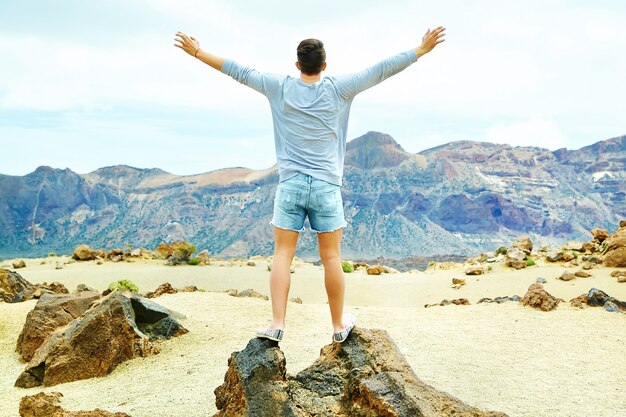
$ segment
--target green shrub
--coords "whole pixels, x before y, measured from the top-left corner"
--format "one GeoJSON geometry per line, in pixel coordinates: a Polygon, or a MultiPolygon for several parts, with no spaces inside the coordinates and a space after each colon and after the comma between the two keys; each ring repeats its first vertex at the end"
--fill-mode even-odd
{"type": "Polygon", "coordinates": [[[48,255],[48,257],[55,257],[57,256],[55,252],[50,252],[48,255]]]}
{"type": "Polygon", "coordinates": [[[342,268],[344,273],[352,273],[354,270],[354,268],[351,262],[347,261],[342,261],[341,264],[342,264],[342,268]]]}
{"type": "Polygon", "coordinates": [[[574,251],[571,251],[571,253],[576,260],[578,257],[578,253],[574,251]]]}
{"type": "Polygon", "coordinates": [[[111,283],[108,287],[108,290],[111,291],[118,289],[123,292],[125,291],[129,291],[136,294],[140,292],[136,284],[130,280],[126,279],[122,279],[111,283]]]}
{"type": "Polygon", "coordinates": [[[200,261],[198,258],[190,258],[187,262],[188,265],[199,265],[200,261]]]}
{"type": "Polygon", "coordinates": [[[526,265],[527,267],[536,265],[535,261],[531,258],[527,258],[526,261],[526,265]]]}
{"type": "Polygon", "coordinates": [[[493,269],[492,265],[488,265],[487,270],[490,271],[493,269]]]}

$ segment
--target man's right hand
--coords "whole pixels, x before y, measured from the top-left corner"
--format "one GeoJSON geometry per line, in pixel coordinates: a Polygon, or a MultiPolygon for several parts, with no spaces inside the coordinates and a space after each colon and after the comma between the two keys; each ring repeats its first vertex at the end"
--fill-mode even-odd
{"type": "Polygon", "coordinates": [[[429,29],[427,30],[422,39],[422,44],[418,47],[415,50],[418,58],[427,53],[433,50],[436,45],[445,41],[444,37],[445,35],[445,27],[440,26],[432,31],[429,29]]]}

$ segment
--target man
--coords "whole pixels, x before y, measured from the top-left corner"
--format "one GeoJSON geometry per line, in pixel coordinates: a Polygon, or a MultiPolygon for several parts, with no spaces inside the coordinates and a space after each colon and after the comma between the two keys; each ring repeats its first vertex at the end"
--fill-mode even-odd
{"type": "Polygon", "coordinates": [[[270,279],[273,320],[269,328],[257,332],[257,336],[279,341],[283,339],[287,303],[290,284],[290,266],[295,253],[299,233],[307,216],[313,230],[317,232],[320,257],[325,269],[325,283],[331,315],[334,342],[344,342],[355,325],[354,317],[343,314],[345,282],[341,263],[340,248],[343,229],[346,225],[340,191],[342,181],[349,112],[352,101],[356,95],[403,70],[444,40],[445,28],[438,27],[432,31],[427,30],[419,46],[387,59],[358,73],[334,77],[321,77],[321,72],[326,69],[326,56],[323,43],[316,39],[306,39],[298,45],[296,66],[300,72],[299,77],[262,73],[201,49],[198,40],[181,32],[176,33],[175,46],[221,72],[265,95],[268,99],[272,112],[279,180],[274,203],[274,213],[270,224],[274,226],[275,247],[270,279]]]}

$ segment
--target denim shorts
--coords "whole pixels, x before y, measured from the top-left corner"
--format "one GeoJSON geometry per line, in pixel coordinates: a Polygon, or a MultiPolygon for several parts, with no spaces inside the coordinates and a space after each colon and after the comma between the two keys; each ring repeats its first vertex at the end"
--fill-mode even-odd
{"type": "Polygon", "coordinates": [[[307,216],[312,230],[319,233],[335,231],[348,225],[344,217],[343,203],[339,186],[303,173],[298,174],[278,184],[275,197],[273,217],[270,224],[279,228],[299,232],[304,230],[304,223],[307,216]]]}

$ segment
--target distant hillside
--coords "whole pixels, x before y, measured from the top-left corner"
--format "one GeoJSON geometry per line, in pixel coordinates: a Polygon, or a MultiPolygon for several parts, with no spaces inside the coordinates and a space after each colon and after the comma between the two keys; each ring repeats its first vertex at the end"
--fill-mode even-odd
{"type": "MultiPolygon", "coordinates": [[[[391,136],[376,132],[369,132],[347,144],[343,193],[348,225],[342,250],[347,258],[416,257],[444,254],[469,254],[506,244],[522,233],[531,235],[535,241],[547,243],[572,239],[586,240],[592,226],[615,230],[619,220],[626,218],[626,136],[613,138],[576,150],[560,149],[554,152],[536,147],[519,147],[481,142],[457,141],[415,154],[406,152],[391,136]]],[[[262,170],[231,168],[190,176],[177,176],[158,169],[142,169],[120,165],[100,169],[84,175],[44,166],[25,176],[0,175],[0,257],[44,255],[51,251],[68,254],[79,242],[109,249],[129,244],[153,248],[161,241],[185,239],[216,256],[246,256],[254,254],[270,255],[273,247],[270,222],[277,175],[275,167],[262,170]]],[[[316,240],[312,232],[301,235],[298,254],[306,258],[316,258],[316,240]]]]}

